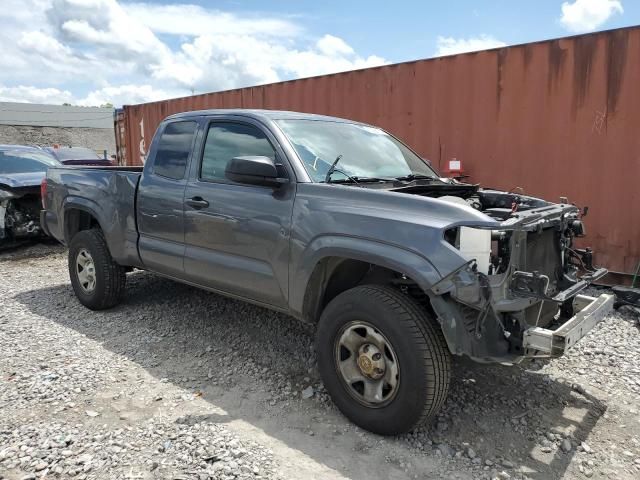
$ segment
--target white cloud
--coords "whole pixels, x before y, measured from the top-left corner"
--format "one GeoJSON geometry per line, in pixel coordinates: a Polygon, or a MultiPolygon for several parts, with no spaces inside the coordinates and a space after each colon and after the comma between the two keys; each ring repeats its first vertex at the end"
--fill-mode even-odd
{"type": "Polygon", "coordinates": [[[51,102],[59,103],[59,92],[73,92],[73,103],[88,105],[109,102],[117,105],[187,95],[193,90],[200,93],[379,65],[387,62],[376,55],[362,56],[342,39],[329,34],[313,38],[291,18],[274,17],[254,12],[241,15],[189,4],[120,3],[114,0],[2,0],[9,8],[0,9],[0,22],[8,27],[0,30],[0,42],[3,46],[3,54],[0,58],[0,84],[29,86],[43,92],[52,87],[51,102]]]}
{"type": "Polygon", "coordinates": [[[56,39],[40,31],[32,31],[28,32],[24,32],[17,44],[24,49],[45,56],[49,56],[55,58],[66,57],[71,54],[71,49],[68,47],[62,44],[56,39]]]}
{"type": "Polygon", "coordinates": [[[177,96],[181,93],[157,89],[149,84],[139,85],[124,84],[126,85],[108,86],[95,90],[91,92],[83,98],[76,101],[75,103],[82,106],[94,106],[109,103],[116,105],[142,103],[160,100],[177,96]]]}
{"type": "Polygon", "coordinates": [[[45,103],[60,104],[73,101],[73,96],[69,90],[60,90],[56,88],[40,88],[21,85],[13,87],[7,87],[0,85],[0,101],[7,102],[45,103]]]}
{"type": "Polygon", "coordinates": [[[160,5],[148,3],[130,3],[122,6],[125,11],[133,17],[138,19],[153,32],[177,35],[197,36],[204,35],[243,35],[281,37],[293,37],[303,32],[299,26],[285,19],[277,18],[267,18],[256,15],[245,15],[241,16],[216,10],[207,10],[201,6],[188,4],[160,5]]]}
{"type": "Polygon", "coordinates": [[[185,93],[180,91],[169,91],[156,88],[148,84],[136,85],[127,84],[115,86],[106,86],[92,91],[82,98],[75,96],[68,90],[62,90],[55,88],[39,88],[31,86],[20,85],[15,87],[7,87],[0,84],[0,102],[50,103],[54,104],[71,103],[82,106],[96,106],[106,103],[121,105],[125,103],[142,103],[174,97],[185,93]]]}
{"type": "Polygon", "coordinates": [[[612,16],[617,13],[621,15],[624,11],[620,0],[576,0],[572,3],[568,2],[564,2],[561,7],[562,13],[560,20],[561,24],[568,30],[572,32],[579,32],[592,31],[604,23],[612,16]]]}
{"type": "Polygon", "coordinates": [[[145,55],[149,60],[158,60],[170,54],[170,49],[138,18],[132,16],[125,11],[116,0],[53,0],[52,6],[47,12],[51,24],[62,40],[70,43],[80,49],[89,47],[93,51],[97,50],[101,55],[116,58],[135,59],[145,55]]]}
{"type": "Polygon", "coordinates": [[[355,54],[354,50],[340,38],[332,35],[326,34],[315,43],[319,51],[324,54],[331,57],[340,56],[349,56],[355,54]]]}
{"type": "Polygon", "coordinates": [[[152,67],[153,77],[159,80],[169,80],[175,84],[201,92],[214,89],[226,89],[273,82],[288,78],[297,78],[380,65],[385,63],[384,59],[376,56],[360,57],[341,39],[327,35],[318,40],[315,45],[302,50],[295,49],[280,43],[269,42],[250,36],[204,35],[196,37],[191,43],[183,43],[180,52],[152,67]]]}
{"type": "Polygon", "coordinates": [[[443,56],[488,49],[502,47],[506,46],[506,43],[499,40],[489,35],[483,34],[477,37],[463,38],[458,38],[438,36],[437,41],[437,47],[436,56],[443,56]]]}

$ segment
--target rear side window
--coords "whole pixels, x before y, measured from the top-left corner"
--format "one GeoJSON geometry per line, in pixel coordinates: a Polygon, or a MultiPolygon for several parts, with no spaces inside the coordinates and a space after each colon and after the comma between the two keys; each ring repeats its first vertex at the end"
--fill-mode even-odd
{"type": "Polygon", "coordinates": [[[275,160],[275,150],[263,132],[256,127],[251,125],[235,123],[220,123],[211,124],[208,131],[204,149],[200,177],[205,180],[225,180],[225,170],[226,166],[232,158],[240,156],[265,156],[275,160]]]}
{"type": "Polygon", "coordinates": [[[166,126],[160,138],[154,162],[153,173],[168,178],[178,180],[184,178],[187,164],[197,126],[196,122],[188,121],[171,123],[166,126]]]}

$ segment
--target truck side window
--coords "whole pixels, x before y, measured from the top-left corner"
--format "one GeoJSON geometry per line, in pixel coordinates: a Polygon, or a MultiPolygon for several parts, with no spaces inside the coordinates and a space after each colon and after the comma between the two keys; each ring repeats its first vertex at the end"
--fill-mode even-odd
{"type": "Polygon", "coordinates": [[[153,173],[168,178],[178,180],[184,178],[186,167],[193,142],[193,138],[197,128],[197,123],[190,121],[169,123],[165,128],[160,138],[153,167],[153,173]]]}
{"type": "Polygon", "coordinates": [[[200,178],[206,180],[225,180],[225,169],[228,162],[233,158],[239,156],[266,156],[275,160],[275,151],[265,134],[256,127],[246,124],[220,122],[211,124],[208,131],[202,159],[200,178]]]}

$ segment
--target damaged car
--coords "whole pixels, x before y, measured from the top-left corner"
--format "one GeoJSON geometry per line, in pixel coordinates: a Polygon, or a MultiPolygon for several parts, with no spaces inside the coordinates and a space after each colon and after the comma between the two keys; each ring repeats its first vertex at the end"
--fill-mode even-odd
{"type": "Polygon", "coordinates": [[[61,163],[65,165],[88,166],[112,166],[113,164],[109,159],[100,156],[92,149],[84,147],[67,147],[56,145],[42,149],[55,158],[61,163]]]}
{"type": "Polygon", "coordinates": [[[42,220],[45,230],[69,248],[68,266],[72,287],[81,304],[96,310],[112,307],[123,298],[128,272],[136,268],[291,315],[315,327],[318,368],[325,387],[340,410],[357,425],[383,435],[406,432],[436,415],[449,391],[452,355],[466,356],[476,361],[515,364],[526,359],[558,357],[571,348],[612,309],[612,295],[583,296],[588,285],[607,271],[594,265],[592,251],[577,248],[575,240],[585,235],[584,210],[564,200],[556,203],[519,193],[499,191],[444,178],[399,139],[379,128],[345,119],[300,113],[259,110],[210,110],[173,114],[160,124],[143,167],[49,168],[42,220]]]}
{"type": "Polygon", "coordinates": [[[40,226],[41,196],[41,183],[45,176],[48,168],[54,166],[60,166],[60,162],[36,147],[30,147],[14,145],[0,145],[0,245],[8,245],[20,240],[40,237],[43,233],[40,226]]]}

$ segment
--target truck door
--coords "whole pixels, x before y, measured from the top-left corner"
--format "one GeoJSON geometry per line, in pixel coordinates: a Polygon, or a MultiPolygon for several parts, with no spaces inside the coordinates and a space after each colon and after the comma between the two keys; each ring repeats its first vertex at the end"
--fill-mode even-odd
{"type": "Polygon", "coordinates": [[[240,297],[279,307],[287,305],[288,287],[289,233],[296,183],[292,181],[277,188],[234,183],[225,177],[225,167],[232,158],[239,156],[267,156],[275,160],[285,177],[293,178],[293,173],[287,165],[285,157],[276,140],[260,123],[247,119],[242,121],[232,120],[205,120],[203,139],[198,158],[194,159],[185,192],[185,272],[189,281],[240,297]]]}
{"type": "Polygon", "coordinates": [[[137,214],[140,256],[145,266],[156,272],[182,278],[184,274],[184,193],[189,161],[195,140],[198,125],[197,121],[175,121],[165,125],[159,138],[152,147],[149,156],[150,165],[145,166],[144,173],[140,181],[137,199],[137,214]]]}

